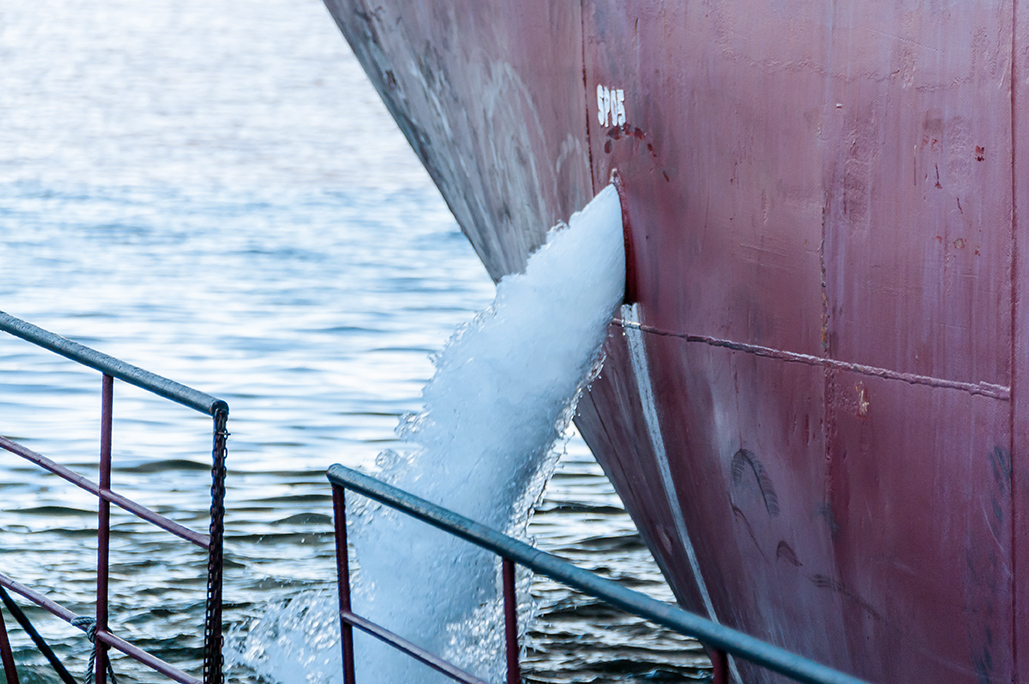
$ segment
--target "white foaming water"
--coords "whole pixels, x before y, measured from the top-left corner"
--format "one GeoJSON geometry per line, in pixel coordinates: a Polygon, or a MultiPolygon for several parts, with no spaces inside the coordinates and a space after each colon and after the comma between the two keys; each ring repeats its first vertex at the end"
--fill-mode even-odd
{"type": "MultiPolygon", "coordinates": [[[[436,361],[436,373],[424,389],[425,410],[404,420],[398,431],[412,447],[408,453],[383,452],[378,459],[381,479],[501,531],[523,536],[532,506],[540,496],[555,461],[553,446],[570,421],[581,389],[599,369],[600,352],[611,316],[623,298],[625,263],[620,205],[615,188],[609,185],[566,225],[551,231],[546,244],[530,257],[525,273],[505,277],[498,285],[494,303],[453,335],[436,361]]],[[[490,554],[380,506],[351,504],[351,534],[359,567],[355,590],[354,610],[489,681],[501,681],[504,655],[498,560],[490,554]]],[[[246,662],[268,677],[286,684],[341,681],[333,594],[306,594],[267,616],[237,641],[229,662],[246,662]],[[335,637],[320,642],[328,629],[335,637]]],[[[358,632],[358,680],[378,684],[450,681],[358,632]]]]}

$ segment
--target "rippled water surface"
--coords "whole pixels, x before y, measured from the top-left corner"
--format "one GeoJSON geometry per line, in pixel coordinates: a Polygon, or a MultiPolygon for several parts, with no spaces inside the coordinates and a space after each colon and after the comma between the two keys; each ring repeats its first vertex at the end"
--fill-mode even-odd
{"type": "MultiPolygon", "coordinates": [[[[235,637],[297,597],[330,591],[334,575],[326,465],[369,466],[381,450],[394,446],[398,417],[419,407],[419,389],[432,373],[430,358],[452,331],[490,301],[494,288],[437,192],[379,101],[323,7],[313,0],[202,0],[33,1],[0,3],[0,309],[227,400],[231,404],[225,617],[235,637]]],[[[526,678],[536,682],[680,681],[707,676],[699,648],[538,579],[532,585],[540,614],[527,636],[526,678]]],[[[96,501],[9,455],[0,456],[0,571],[47,592],[78,613],[92,613],[96,501]]],[[[186,669],[197,671],[203,610],[204,558],[167,535],[116,512],[112,548],[112,623],[114,631],[186,669]]],[[[185,524],[203,529],[209,480],[210,424],[204,417],[119,384],[115,396],[115,487],[185,524]]],[[[584,443],[573,435],[530,530],[541,547],[664,600],[671,595],[584,443]]],[[[100,378],[9,336],[0,336],[0,432],[92,477],[96,466],[100,378]]],[[[29,613],[75,672],[83,671],[89,648],[79,632],[35,610],[29,613]]],[[[18,629],[12,631],[25,681],[56,681],[18,629]]],[[[235,681],[275,681],[269,670],[238,664],[229,675],[235,681]]],[[[122,658],[114,667],[132,682],[156,680],[122,658]]]]}

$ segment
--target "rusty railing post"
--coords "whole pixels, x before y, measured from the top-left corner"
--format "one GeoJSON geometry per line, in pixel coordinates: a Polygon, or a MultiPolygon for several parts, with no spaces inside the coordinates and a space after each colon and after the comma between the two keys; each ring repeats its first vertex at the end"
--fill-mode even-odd
{"type": "MultiPolygon", "coordinates": [[[[111,463],[113,411],[113,388],[114,378],[104,373],[102,383],[102,400],[99,480],[100,494],[99,498],[97,588],[95,626],[98,633],[108,631],[109,547],[110,543],[110,503],[102,495],[111,491],[111,463]]],[[[95,642],[96,655],[94,680],[96,684],[106,684],[108,646],[97,638],[95,642]]]]}
{"type": "Polygon", "coordinates": [[[714,650],[712,657],[713,675],[712,684],[730,684],[729,670],[727,653],[722,650],[714,650]]]}
{"type": "Polygon", "coordinates": [[[507,558],[502,558],[502,572],[504,603],[506,651],[507,667],[507,684],[520,684],[521,680],[520,672],[517,615],[517,600],[515,582],[515,563],[507,558]]]}
{"type": "Polygon", "coordinates": [[[339,603],[341,618],[341,641],[343,665],[344,684],[355,684],[356,680],[355,673],[353,631],[352,625],[343,618],[343,612],[351,612],[351,599],[345,504],[345,492],[342,487],[332,485],[337,568],[339,603]]]}
{"type": "Polygon", "coordinates": [[[0,611],[0,662],[2,664],[7,684],[19,684],[19,681],[13,656],[13,651],[7,633],[2,611],[0,611]]]}

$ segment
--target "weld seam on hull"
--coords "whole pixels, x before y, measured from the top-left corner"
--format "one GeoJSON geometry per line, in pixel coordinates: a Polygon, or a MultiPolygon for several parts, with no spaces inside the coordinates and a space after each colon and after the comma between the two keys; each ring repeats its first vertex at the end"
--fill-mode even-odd
{"type": "Polygon", "coordinates": [[[680,338],[689,342],[700,343],[789,362],[802,363],[814,366],[823,366],[864,375],[902,381],[911,384],[964,391],[976,395],[1007,401],[1011,399],[1011,387],[986,382],[972,383],[901,372],[867,365],[841,361],[838,360],[705,336],[670,332],[642,324],[636,321],[621,319],[614,319],[614,323],[622,326],[624,330],[634,329],[653,334],[680,338]]]}
{"type": "MultiPolygon", "coordinates": [[[[716,623],[721,624],[717,616],[692,543],[678,499],[658,418],[641,326],[638,321],[630,320],[638,318],[638,305],[632,304],[623,307],[623,316],[630,317],[629,322],[624,319],[614,319],[623,323],[633,369],[637,382],[641,406],[649,438],[659,469],[662,485],[679,538],[688,560],[709,618],[716,623]],[[624,325],[628,322],[636,325],[624,325]]],[[[734,658],[729,658],[729,664],[735,681],[742,682],[734,658]]]]}

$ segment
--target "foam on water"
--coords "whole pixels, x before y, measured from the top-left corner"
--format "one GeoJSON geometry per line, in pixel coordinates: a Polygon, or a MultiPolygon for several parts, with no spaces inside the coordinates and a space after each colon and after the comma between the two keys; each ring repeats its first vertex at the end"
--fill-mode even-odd
{"type": "MultiPolygon", "coordinates": [[[[404,419],[399,429],[410,449],[402,453],[387,450],[377,459],[382,479],[504,532],[521,535],[553,465],[553,445],[570,422],[578,396],[601,362],[600,352],[611,316],[622,300],[625,268],[621,214],[617,192],[610,185],[565,225],[552,230],[545,245],[530,258],[525,272],[501,279],[493,304],[454,334],[436,360],[436,373],[423,390],[424,411],[404,419]]],[[[502,680],[503,634],[496,558],[454,538],[376,505],[352,505],[351,532],[358,567],[354,602],[355,610],[489,681],[502,680]]],[[[306,594],[282,609],[274,610],[237,642],[229,661],[247,662],[270,678],[284,683],[340,681],[339,659],[336,639],[322,645],[317,638],[334,620],[331,595],[306,594]]],[[[358,633],[358,679],[383,684],[447,681],[418,663],[358,633]]]]}

